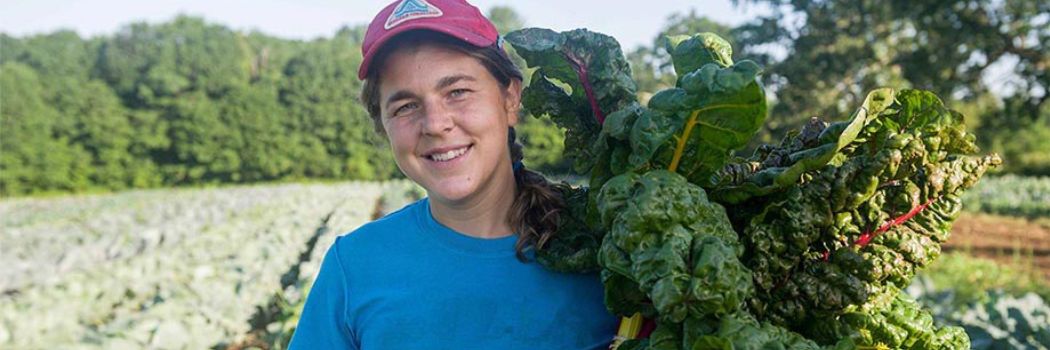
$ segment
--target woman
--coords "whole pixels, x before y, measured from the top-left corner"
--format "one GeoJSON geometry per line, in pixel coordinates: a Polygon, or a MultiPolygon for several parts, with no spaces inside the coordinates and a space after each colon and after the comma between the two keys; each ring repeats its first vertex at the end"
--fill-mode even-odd
{"type": "Polygon", "coordinates": [[[366,80],[362,97],[378,131],[389,139],[396,163],[405,175],[428,191],[428,197],[337,239],[326,255],[319,274],[311,290],[290,347],[296,349],[604,349],[616,333],[617,319],[604,308],[602,286],[597,275],[562,274],[549,271],[530,259],[534,248],[543,244],[556,230],[558,210],[564,207],[555,189],[540,175],[521,167],[522,151],[513,131],[519,117],[522,75],[505,54],[494,25],[475,8],[462,0],[403,0],[390,5],[379,13],[366,32],[359,78],[366,80]]]}

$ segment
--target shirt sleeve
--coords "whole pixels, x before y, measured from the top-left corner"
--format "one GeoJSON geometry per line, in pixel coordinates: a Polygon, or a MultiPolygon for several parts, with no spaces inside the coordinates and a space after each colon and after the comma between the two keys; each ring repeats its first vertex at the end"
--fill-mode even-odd
{"type": "Polygon", "coordinates": [[[323,259],[320,269],[308,295],[295,331],[289,345],[289,350],[324,349],[348,349],[359,350],[358,345],[347,317],[347,303],[348,291],[346,274],[339,257],[338,238],[328,251],[323,259]]]}

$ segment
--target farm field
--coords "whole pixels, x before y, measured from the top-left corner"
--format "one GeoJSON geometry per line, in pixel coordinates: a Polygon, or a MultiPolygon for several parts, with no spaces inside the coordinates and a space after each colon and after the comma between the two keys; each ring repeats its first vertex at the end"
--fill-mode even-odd
{"type": "Polygon", "coordinates": [[[329,185],[275,185],[203,189],[135,191],[116,194],[37,199],[17,199],[0,202],[0,263],[5,267],[0,273],[0,348],[35,349],[44,347],[74,349],[200,349],[226,346],[251,331],[253,323],[261,322],[258,310],[276,298],[293,301],[302,298],[301,288],[309,285],[324,253],[335,237],[369,220],[385,185],[378,183],[348,183],[329,185]]]}
{"type": "MultiPolygon", "coordinates": [[[[376,183],[296,184],[244,186],[207,189],[148,190],[98,195],[0,200],[0,287],[0,349],[62,348],[67,349],[278,349],[286,345],[294,329],[298,311],[322,257],[336,237],[424,195],[408,181],[376,183]]],[[[1050,276],[1050,218],[1042,217],[1042,208],[1025,199],[1025,209],[1018,211],[999,200],[994,213],[964,212],[954,226],[953,236],[945,247],[949,262],[969,255],[991,259],[1022,273],[1041,276],[1035,286],[1026,285],[1023,290],[1038,290],[1050,276]],[[1025,213],[1010,217],[1002,213],[1025,213]]],[[[987,186],[1004,186],[994,178],[987,186]]],[[[930,277],[951,282],[955,277],[930,277]]]]}
{"type": "Polygon", "coordinates": [[[946,251],[964,252],[969,255],[991,259],[1009,265],[1019,265],[1023,268],[1030,268],[1040,273],[1050,281],[1050,220],[1034,221],[1020,218],[971,213],[965,213],[954,224],[952,237],[945,246],[946,251]]]}
{"type": "Polygon", "coordinates": [[[945,250],[965,252],[970,255],[986,258],[1041,273],[1044,278],[1050,279],[1050,177],[1023,177],[1009,175],[985,178],[973,190],[966,193],[963,198],[963,212],[953,226],[953,236],[945,246],[945,250]]]}

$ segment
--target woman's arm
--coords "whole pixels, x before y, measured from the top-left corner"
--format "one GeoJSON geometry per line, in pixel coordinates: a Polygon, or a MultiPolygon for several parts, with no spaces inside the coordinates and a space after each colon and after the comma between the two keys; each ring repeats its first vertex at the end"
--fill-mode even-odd
{"type": "Polygon", "coordinates": [[[359,349],[358,344],[348,321],[346,312],[348,292],[346,274],[339,257],[338,248],[338,238],[325,255],[319,272],[309,293],[299,321],[289,346],[289,350],[310,349],[359,349]]]}

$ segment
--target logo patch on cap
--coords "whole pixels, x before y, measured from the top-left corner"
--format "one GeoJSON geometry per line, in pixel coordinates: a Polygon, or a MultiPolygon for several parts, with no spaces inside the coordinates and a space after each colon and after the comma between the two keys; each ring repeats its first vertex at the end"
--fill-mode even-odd
{"type": "Polygon", "coordinates": [[[388,30],[402,23],[413,19],[435,17],[439,17],[444,14],[440,9],[424,0],[402,0],[397,6],[385,22],[384,29],[388,30]]]}

